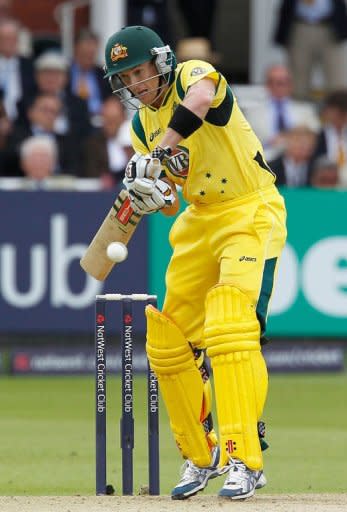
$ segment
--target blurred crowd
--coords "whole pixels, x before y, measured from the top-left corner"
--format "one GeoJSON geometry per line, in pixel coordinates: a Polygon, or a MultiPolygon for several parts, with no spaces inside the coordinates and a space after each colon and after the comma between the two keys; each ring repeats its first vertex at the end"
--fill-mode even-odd
{"type": "Polygon", "coordinates": [[[102,188],[112,188],[122,179],[125,166],[132,153],[127,112],[118,98],[112,95],[109,85],[103,78],[103,68],[97,64],[99,40],[96,34],[85,28],[76,37],[72,62],[56,49],[50,49],[33,58],[22,53],[20,47],[21,27],[16,19],[0,16],[0,177],[5,178],[28,178],[27,181],[16,180],[24,187],[32,187],[34,182],[37,186],[44,185],[46,179],[51,177],[94,178],[99,180],[102,188]]]}
{"type": "MultiPolygon", "coordinates": [[[[0,0],[0,184],[13,178],[24,188],[42,187],[51,178],[67,179],[86,178],[96,180],[100,189],[111,189],[121,182],[126,164],[132,154],[129,128],[132,112],[127,111],[104,80],[102,67],[98,63],[100,44],[98,35],[86,28],[76,35],[73,57],[70,61],[56,48],[47,49],[34,57],[30,49],[30,32],[11,16],[8,0],[0,0]]],[[[273,42],[284,47],[288,57],[288,64],[271,64],[266,71],[261,93],[252,103],[239,98],[240,106],[264,147],[266,159],[277,176],[277,185],[291,187],[347,188],[347,86],[345,82],[347,62],[346,47],[342,45],[347,38],[347,19],[345,0],[283,0],[280,5],[273,42]],[[310,84],[312,69],[319,61],[325,76],[325,87],[319,98],[311,94],[310,84]]],[[[214,50],[211,37],[216,1],[204,0],[204,10],[198,2],[182,0],[177,5],[186,21],[186,37],[174,43],[178,62],[194,58],[210,61],[218,67],[221,57],[214,50]]],[[[165,1],[128,1],[129,23],[145,24],[160,32],[165,40],[166,20],[165,1]]],[[[168,33],[166,41],[172,42],[168,33]]]]}
{"type": "Polygon", "coordinates": [[[243,110],[249,122],[263,145],[266,158],[269,165],[277,176],[277,186],[299,187],[347,188],[347,89],[341,89],[333,90],[325,95],[319,102],[297,100],[293,95],[293,78],[289,68],[281,64],[274,64],[267,69],[262,100],[244,106],[243,110]]]}
{"type": "Polygon", "coordinates": [[[287,56],[287,65],[270,65],[266,71],[264,82],[265,98],[261,108],[249,109],[246,115],[264,146],[266,156],[270,166],[277,175],[277,184],[294,187],[347,188],[347,30],[347,8],[345,0],[281,0],[273,39],[275,44],[282,46],[287,56]],[[322,76],[324,85],[318,96],[312,86],[314,72],[318,65],[322,76]]]}

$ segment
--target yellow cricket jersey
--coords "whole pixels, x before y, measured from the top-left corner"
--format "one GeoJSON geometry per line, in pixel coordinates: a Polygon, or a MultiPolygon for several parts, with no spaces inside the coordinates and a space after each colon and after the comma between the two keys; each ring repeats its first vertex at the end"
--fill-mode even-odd
{"type": "Polygon", "coordinates": [[[234,199],[251,193],[259,189],[267,187],[274,183],[275,176],[266,164],[261,144],[240,110],[233,94],[224,77],[210,64],[200,60],[190,60],[177,66],[174,80],[167,93],[160,108],[156,109],[148,106],[142,108],[135,114],[132,124],[132,142],[135,151],[146,154],[152,151],[160,142],[178,104],[181,103],[189,87],[203,78],[208,77],[216,82],[216,92],[214,100],[201,127],[186,139],[182,140],[167,162],[165,171],[169,179],[182,187],[185,200],[190,203],[199,204],[211,204],[234,199]]]}

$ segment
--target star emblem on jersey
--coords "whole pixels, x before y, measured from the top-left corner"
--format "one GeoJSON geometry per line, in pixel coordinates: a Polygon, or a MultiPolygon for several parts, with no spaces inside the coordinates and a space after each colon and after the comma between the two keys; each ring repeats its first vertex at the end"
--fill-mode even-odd
{"type": "Polygon", "coordinates": [[[111,49],[111,58],[112,62],[116,62],[119,60],[123,59],[128,56],[127,49],[128,48],[124,46],[120,43],[116,43],[111,49]]]}

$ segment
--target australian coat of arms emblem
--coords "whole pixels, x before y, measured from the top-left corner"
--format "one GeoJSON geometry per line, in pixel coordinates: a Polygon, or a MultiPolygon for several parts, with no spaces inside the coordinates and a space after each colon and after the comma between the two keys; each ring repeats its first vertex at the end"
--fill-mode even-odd
{"type": "Polygon", "coordinates": [[[128,56],[127,49],[128,48],[119,43],[116,43],[111,49],[111,58],[112,62],[116,62],[121,59],[122,59],[128,56]]]}

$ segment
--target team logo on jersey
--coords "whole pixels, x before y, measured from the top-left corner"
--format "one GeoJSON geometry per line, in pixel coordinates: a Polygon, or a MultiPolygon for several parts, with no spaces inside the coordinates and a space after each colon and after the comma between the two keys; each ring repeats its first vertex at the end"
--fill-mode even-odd
{"type": "Polygon", "coordinates": [[[189,168],[189,150],[182,146],[177,146],[170,157],[165,159],[165,163],[170,172],[175,176],[186,179],[188,174],[189,168]]]}
{"type": "Polygon", "coordinates": [[[190,74],[192,76],[197,76],[206,73],[207,69],[205,68],[200,67],[196,67],[194,68],[193,68],[190,74]]]}
{"type": "Polygon", "coordinates": [[[257,261],[256,257],[244,256],[244,255],[239,258],[240,263],[241,262],[243,261],[250,262],[255,262],[257,261]]]}
{"type": "Polygon", "coordinates": [[[112,62],[116,62],[121,59],[122,59],[128,56],[127,49],[128,48],[124,46],[120,43],[116,43],[111,49],[111,58],[112,62]]]}
{"type": "Polygon", "coordinates": [[[158,129],[150,133],[150,134],[149,138],[151,142],[160,134],[162,130],[160,129],[162,128],[158,128],[158,129]]]}

